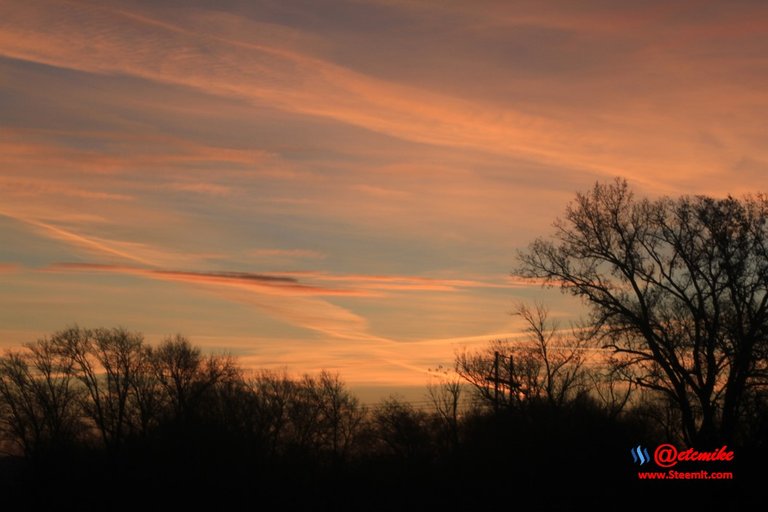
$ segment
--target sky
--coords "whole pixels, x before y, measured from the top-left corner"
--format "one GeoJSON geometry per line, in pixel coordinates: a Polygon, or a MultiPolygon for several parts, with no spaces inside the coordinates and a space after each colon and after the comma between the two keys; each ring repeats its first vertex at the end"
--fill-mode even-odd
{"type": "Polygon", "coordinates": [[[456,351],[484,346],[491,339],[520,337],[521,321],[510,314],[517,302],[544,301],[563,328],[584,312],[578,301],[512,276],[517,253],[538,236],[546,236],[575,193],[620,176],[641,196],[693,194],[739,195],[768,189],[768,4],[761,1],[508,1],[348,0],[158,1],[0,0],[0,348],[14,347],[71,325],[124,327],[144,333],[150,343],[179,332],[206,350],[232,353],[248,368],[284,368],[292,374],[329,369],[353,386],[424,386],[431,368],[451,365],[456,351]]]}

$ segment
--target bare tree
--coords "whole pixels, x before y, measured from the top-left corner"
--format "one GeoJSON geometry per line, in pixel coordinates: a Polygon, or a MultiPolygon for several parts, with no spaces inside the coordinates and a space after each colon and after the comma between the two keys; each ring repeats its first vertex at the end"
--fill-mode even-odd
{"type": "Polygon", "coordinates": [[[156,377],[170,404],[176,418],[185,419],[190,415],[199,411],[198,407],[205,394],[211,391],[215,385],[228,379],[239,379],[239,371],[233,360],[229,356],[214,355],[204,356],[200,348],[192,346],[188,339],[178,334],[167,338],[157,347],[150,352],[156,377]]]}
{"type": "Polygon", "coordinates": [[[450,447],[454,449],[459,446],[459,425],[460,417],[466,404],[463,399],[464,395],[464,384],[460,376],[454,372],[440,366],[431,372],[432,379],[427,386],[427,398],[434,408],[437,415],[446,432],[450,447]]]}
{"type": "Polygon", "coordinates": [[[594,337],[616,352],[617,366],[633,384],[665,394],[680,411],[685,440],[692,444],[708,445],[735,438],[746,395],[766,386],[768,331],[768,198],[763,196],[717,199],[703,196],[636,200],[623,180],[606,185],[596,184],[592,192],[576,195],[576,200],[567,207],[564,219],[556,221],[554,238],[534,240],[528,250],[520,253],[519,275],[539,278],[583,299],[590,308],[594,337]]]}
{"type": "Polygon", "coordinates": [[[289,404],[288,414],[291,430],[290,443],[293,448],[299,451],[316,453],[320,450],[322,443],[321,439],[323,427],[321,419],[322,404],[319,400],[319,385],[316,377],[306,374],[296,384],[296,389],[289,404]]]}
{"type": "Polygon", "coordinates": [[[358,435],[366,412],[359,404],[358,399],[351,394],[337,374],[332,374],[326,371],[322,371],[318,380],[315,399],[320,405],[320,418],[324,433],[325,445],[329,447],[335,458],[342,459],[347,455],[358,435]]]}
{"type": "Polygon", "coordinates": [[[431,448],[431,438],[428,423],[428,416],[424,411],[416,409],[410,404],[393,396],[380,403],[374,410],[372,419],[376,435],[384,452],[388,454],[409,462],[415,461],[428,455],[431,448]]]}
{"type": "Polygon", "coordinates": [[[349,391],[339,377],[323,370],[318,376],[306,375],[294,385],[294,392],[287,403],[288,416],[291,433],[291,444],[300,450],[317,454],[330,453],[335,460],[341,460],[348,455],[361,430],[366,410],[361,407],[358,400],[349,391]]]}
{"type": "Polygon", "coordinates": [[[536,390],[539,396],[543,395],[550,404],[560,406],[584,389],[585,373],[584,369],[586,344],[583,337],[575,335],[567,337],[559,330],[556,322],[549,320],[549,311],[542,303],[536,303],[532,308],[522,303],[516,307],[514,314],[518,315],[525,321],[528,338],[523,350],[528,352],[523,359],[532,359],[540,362],[536,366],[540,371],[529,376],[529,386],[536,390]]]}
{"type": "Polygon", "coordinates": [[[136,355],[135,366],[132,377],[129,381],[131,391],[128,398],[129,424],[133,432],[145,437],[155,428],[159,425],[164,411],[168,405],[168,401],[156,373],[152,348],[143,344],[136,355]]]}
{"type": "Polygon", "coordinates": [[[520,303],[513,313],[524,319],[526,338],[522,340],[493,340],[484,350],[472,352],[463,351],[456,355],[455,372],[472,385],[480,397],[495,407],[504,406],[524,406],[532,400],[545,400],[553,406],[561,406],[585,389],[585,339],[578,335],[565,336],[558,328],[557,324],[550,320],[547,308],[539,303],[531,307],[520,303]]]}
{"type": "MultiPolygon", "coordinates": [[[[504,360],[504,355],[510,350],[508,341],[494,340],[488,343],[487,349],[471,351],[465,348],[457,352],[454,363],[456,373],[470,385],[474,391],[477,398],[484,403],[492,404],[496,407],[502,404],[510,404],[514,401],[512,387],[508,385],[509,394],[505,395],[501,386],[501,374],[507,367],[498,364],[499,360],[504,360]]],[[[507,383],[513,382],[509,371],[506,378],[507,383]]]]}
{"type": "Polygon", "coordinates": [[[291,405],[297,397],[297,384],[287,376],[285,372],[281,373],[263,370],[247,382],[250,393],[253,398],[253,410],[249,419],[249,429],[267,457],[272,457],[285,447],[290,436],[291,405]]]}
{"type": "Polygon", "coordinates": [[[142,361],[142,348],[143,338],[140,334],[130,332],[123,328],[107,329],[84,329],[73,327],[56,333],[51,337],[51,341],[62,356],[71,360],[71,374],[83,384],[86,391],[82,405],[84,412],[95,424],[106,448],[111,451],[118,450],[129,430],[129,397],[142,361]]]}
{"type": "Polygon", "coordinates": [[[72,361],[61,355],[49,338],[43,338],[34,343],[27,344],[22,351],[10,351],[0,358],[0,406],[3,410],[3,429],[28,457],[35,458],[74,442],[81,428],[77,405],[80,395],[72,376],[72,361]]]}
{"type": "Polygon", "coordinates": [[[604,410],[610,418],[615,418],[625,411],[636,389],[634,383],[623,378],[611,362],[598,361],[592,364],[589,371],[585,373],[591,384],[590,389],[596,397],[604,410]]]}

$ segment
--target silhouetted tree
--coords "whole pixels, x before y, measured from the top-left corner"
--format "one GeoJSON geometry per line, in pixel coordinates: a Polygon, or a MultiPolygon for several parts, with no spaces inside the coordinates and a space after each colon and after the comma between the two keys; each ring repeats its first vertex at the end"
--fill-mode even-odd
{"type": "MultiPolygon", "coordinates": [[[[568,509],[582,490],[594,485],[595,462],[606,485],[593,498],[593,508],[628,494],[632,489],[620,471],[604,470],[629,464],[626,448],[639,440],[670,439],[680,428],[680,410],[644,397],[654,391],[644,387],[631,409],[619,417],[583,391],[580,371],[589,366],[571,352],[580,348],[548,321],[545,308],[522,309],[531,328],[530,337],[510,346],[498,344],[475,354],[485,370],[474,375],[483,389],[488,388],[488,363],[494,370],[494,352],[507,348],[515,357],[509,380],[514,393],[504,392],[509,406],[495,413],[487,407],[465,408],[462,395],[467,386],[452,373],[439,368],[428,392],[434,412],[392,396],[371,410],[363,408],[337,375],[326,372],[291,379],[285,372],[243,372],[230,357],[205,355],[182,336],[171,337],[155,348],[144,345],[141,335],[121,329],[67,329],[0,357],[0,441],[12,440],[28,458],[0,456],[0,493],[55,505],[75,487],[102,501],[118,499],[145,503],[158,495],[179,506],[206,496],[238,504],[249,498],[268,508],[311,510],[358,510],[361,504],[374,509],[412,508],[489,508],[508,498],[510,482],[540,497],[538,508],[568,509]],[[568,468],[563,479],[553,468],[568,468]],[[551,499],[552,489],[560,489],[562,496],[551,499]]],[[[749,393],[742,406],[751,419],[749,436],[762,441],[739,453],[739,459],[762,461],[766,428],[766,393],[749,393]]],[[[498,382],[508,377],[500,370],[498,382]]]]}
{"type": "Polygon", "coordinates": [[[547,308],[539,303],[532,308],[522,304],[516,307],[514,314],[521,316],[525,323],[526,339],[513,341],[494,340],[483,350],[470,352],[466,351],[458,353],[455,362],[455,371],[474,387],[479,396],[486,402],[496,406],[524,406],[532,400],[543,400],[554,406],[561,406],[584,390],[586,382],[585,357],[585,340],[579,336],[564,336],[558,329],[556,324],[549,319],[547,308]]]}
{"type": "Polygon", "coordinates": [[[320,415],[319,420],[325,446],[330,449],[335,458],[344,458],[352,447],[360,431],[365,415],[365,411],[359,404],[358,399],[351,394],[337,374],[331,374],[326,371],[322,371],[313,389],[314,393],[314,398],[320,405],[320,415]]]}
{"type": "Polygon", "coordinates": [[[448,441],[447,446],[455,450],[459,444],[459,430],[460,418],[466,405],[464,398],[464,385],[461,378],[454,372],[450,372],[442,367],[438,367],[432,372],[433,380],[427,384],[427,397],[434,409],[440,424],[444,427],[445,437],[448,441]]]}
{"type": "Polygon", "coordinates": [[[356,398],[351,395],[337,375],[322,371],[318,377],[306,375],[295,384],[294,391],[288,404],[288,416],[291,433],[290,442],[296,449],[317,454],[329,451],[335,458],[343,458],[347,454],[360,430],[365,415],[356,398]]]}
{"type": "Polygon", "coordinates": [[[589,370],[585,374],[590,382],[589,389],[596,398],[603,409],[610,417],[615,419],[618,415],[625,411],[630,404],[630,401],[636,389],[636,385],[632,382],[622,378],[617,369],[613,367],[611,360],[607,361],[600,360],[592,362],[589,370]]]}
{"type": "MultiPolygon", "coordinates": [[[[532,307],[520,303],[513,312],[525,321],[525,331],[528,335],[528,340],[523,346],[524,360],[538,361],[538,365],[528,364],[528,368],[536,368],[537,372],[527,372],[528,388],[534,390],[537,398],[544,397],[552,405],[561,406],[585,388],[585,373],[584,369],[585,355],[585,343],[583,338],[579,336],[564,337],[555,322],[549,320],[549,311],[543,304],[537,303],[532,307]]],[[[525,393],[525,388],[521,388],[520,392],[525,393]]]]}
{"type": "Polygon", "coordinates": [[[703,196],[636,200],[623,180],[606,185],[596,184],[591,192],[579,195],[566,209],[565,217],[556,221],[553,239],[538,239],[519,255],[521,262],[517,275],[539,278],[583,299],[590,308],[594,338],[615,351],[616,368],[636,385],[657,391],[670,399],[680,411],[685,441],[704,446],[735,437],[747,396],[766,386],[768,331],[768,199],[764,196],[717,199],[703,196]]]}
{"type": "Polygon", "coordinates": [[[19,446],[27,457],[35,459],[57,450],[71,446],[77,439],[82,427],[78,409],[79,393],[72,375],[72,360],[62,356],[55,343],[50,338],[43,338],[34,343],[25,344],[23,351],[10,351],[0,358],[0,409],[2,413],[3,429],[13,442],[19,446]]]}
{"type": "Polygon", "coordinates": [[[374,410],[372,419],[376,434],[384,453],[397,458],[406,462],[417,462],[429,456],[432,449],[432,441],[430,433],[428,416],[424,411],[415,409],[412,405],[395,397],[390,397],[377,406],[374,410]]]}
{"type": "Polygon", "coordinates": [[[270,459],[285,449],[292,430],[290,426],[292,405],[298,393],[298,385],[284,373],[262,370],[252,379],[247,382],[253,400],[251,404],[252,408],[248,416],[249,428],[253,434],[255,443],[259,446],[264,456],[270,459]]]}
{"type": "Polygon", "coordinates": [[[143,337],[137,333],[133,333],[121,328],[109,329],[84,329],[73,327],[53,334],[50,339],[63,358],[69,359],[71,375],[82,383],[86,392],[81,402],[84,413],[95,423],[106,449],[113,451],[118,449],[129,430],[129,397],[142,362],[142,349],[143,337]]]}
{"type": "Polygon", "coordinates": [[[214,355],[204,356],[200,348],[192,346],[188,339],[178,334],[164,340],[159,346],[151,350],[151,357],[156,377],[166,396],[177,419],[188,420],[189,416],[199,412],[199,406],[206,393],[210,392],[216,384],[225,380],[239,378],[238,370],[232,359],[226,356],[214,355]]]}
{"type": "Polygon", "coordinates": [[[143,344],[136,354],[135,366],[129,383],[131,390],[128,399],[128,404],[130,419],[130,424],[132,432],[144,437],[148,436],[161,422],[164,410],[168,407],[168,400],[157,375],[152,348],[143,344]]]}

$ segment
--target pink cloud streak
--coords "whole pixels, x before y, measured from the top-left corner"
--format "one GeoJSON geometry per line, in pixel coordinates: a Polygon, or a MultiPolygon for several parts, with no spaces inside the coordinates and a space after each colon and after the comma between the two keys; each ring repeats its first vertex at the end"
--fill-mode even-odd
{"type": "MultiPolygon", "coordinates": [[[[0,55],[94,73],[122,73],[160,82],[186,86],[224,96],[235,96],[259,104],[265,104],[288,111],[329,118],[415,142],[479,150],[499,154],[512,155],[575,169],[586,169],[613,176],[621,170],[639,183],[657,183],[661,175],[648,176],[648,168],[663,167],[666,176],[690,177],[701,171],[701,164],[688,158],[699,147],[690,141],[673,142],[665,130],[643,133],[642,140],[627,135],[627,121],[618,117],[599,120],[532,115],[501,105],[466,100],[370,77],[298,50],[269,45],[255,38],[245,22],[227,25],[227,19],[194,11],[178,16],[174,23],[160,22],[149,15],[110,10],[101,6],[44,2],[5,10],[0,31],[0,55]],[[213,16],[216,21],[206,28],[205,15],[213,16]],[[238,29],[234,34],[223,31],[228,25],[238,29]],[[657,148],[653,153],[645,149],[650,146],[657,148]]],[[[725,164],[731,157],[707,147],[709,159],[725,164]]]]}

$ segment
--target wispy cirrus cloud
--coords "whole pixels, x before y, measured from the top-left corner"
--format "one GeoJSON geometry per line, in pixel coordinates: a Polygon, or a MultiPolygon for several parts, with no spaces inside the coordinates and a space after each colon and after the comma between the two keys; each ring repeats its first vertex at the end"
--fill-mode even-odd
{"type": "Polygon", "coordinates": [[[499,282],[463,279],[450,279],[413,276],[346,274],[334,274],[312,271],[273,273],[256,273],[236,271],[188,271],[90,263],[57,263],[48,267],[47,271],[60,272],[101,272],[137,275],[157,279],[183,282],[192,284],[229,286],[255,290],[261,293],[294,296],[316,296],[379,297],[389,291],[404,292],[448,292],[471,288],[509,288],[513,286],[537,287],[541,284],[540,280],[513,278],[499,282]],[[333,283],[339,286],[320,285],[320,283],[333,283]]]}
{"type": "Polygon", "coordinates": [[[202,182],[187,183],[174,182],[166,186],[169,188],[175,190],[200,194],[209,195],[217,197],[224,197],[232,195],[234,191],[233,187],[212,183],[200,183],[202,182]]]}
{"type": "Polygon", "coordinates": [[[329,299],[340,298],[360,300],[373,299],[384,300],[391,294],[410,294],[458,292],[474,288],[503,287],[507,285],[475,280],[426,278],[416,276],[332,275],[317,272],[273,273],[255,273],[235,271],[213,271],[197,272],[87,263],[60,263],[47,267],[44,271],[59,273],[103,273],[128,275],[198,287],[213,293],[227,300],[250,304],[277,319],[342,339],[367,341],[386,344],[395,342],[392,337],[377,335],[372,332],[366,319],[347,308],[331,303],[329,299]]]}
{"type": "Polygon", "coordinates": [[[58,263],[44,270],[50,272],[96,272],[131,275],[157,280],[175,282],[204,289],[226,300],[253,305],[261,311],[279,320],[342,340],[364,340],[389,343],[388,339],[371,334],[366,319],[345,308],[323,299],[330,297],[364,297],[370,294],[365,291],[314,286],[302,283],[290,276],[267,275],[243,272],[196,272],[150,269],[136,267],[96,264],[58,263]]]}
{"type": "Polygon", "coordinates": [[[18,332],[32,316],[52,328],[70,321],[113,322],[160,332],[181,331],[238,340],[254,367],[266,359],[298,368],[336,368],[353,380],[422,382],[425,367],[448,362],[457,343],[476,344],[517,331],[509,314],[511,300],[547,296],[560,310],[575,311],[556,291],[539,291],[540,281],[508,276],[517,249],[546,232],[573,194],[608,176],[623,175],[643,194],[682,193],[737,194],[763,187],[768,151],[765,139],[767,70],[766,6],[758,2],[606,2],[599,0],[436,2],[425,0],[367,0],[363,1],[194,3],[69,0],[0,1],[0,255],[2,279],[13,284],[0,291],[3,333],[18,332]],[[58,261],[95,261],[99,264],[49,265],[58,261]]]}
{"type": "Polygon", "coordinates": [[[498,282],[491,280],[440,278],[418,276],[346,274],[336,274],[313,271],[304,271],[302,272],[288,272],[283,275],[302,277],[313,281],[343,283],[358,289],[386,291],[454,291],[467,288],[508,288],[512,285],[531,286],[539,286],[539,281],[519,279],[498,282]]]}
{"type": "Polygon", "coordinates": [[[206,145],[173,135],[144,133],[138,134],[131,131],[114,132],[106,131],[70,131],[11,128],[0,126],[0,162],[10,167],[29,168],[44,166],[55,166],[100,174],[129,173],[133,175],[150,173],[159,168],[164,170],[166,174],[181,174],[177,169],[186,165],[224,164],[244,167],[253,166],[270,158],[268,153],[254,149],[244,149],[206,145]]]}
{"type": "Polygon", "coordinates": [[[104,254],[147,265],[153,265],[154,261],[147,255],[142,255],[144,244],[131,243],[115,240],[111,240],[90,236],[85,236],[52,224],[18,216],[5,212],[0,211],[0,215],[6,216],[29,225],[46,236],[83,249],[100,254],[104,254]]]}
{"type": "Polygon", "coordinates": [[[247,256],[259,259],[264,258],[268,259],[277,258],[300,259],[323,259],[327,257],[327,255],[319,251],[304,249],[288,249],[266,248],[260,248],[247,251],[247,256]]]}
{"type": "Polygon", "coordinates": [[[38,199],[42,196],[65,196],[90,200],[113,201],[130,201],[136,199],[132,195],[121,193],[85,189],[66,181],[54,181],[47,179],[16,177],[0,177],[0,192],[7,197],[12,196],[16,198],[31,198],[38,199]]]}
{"type": "Polygon", "coordinates": [[[469,100],[392,81],[378,79],[295,48],[261,40],[246,20],[211,12],[191,10],[177,15],[173,22],[154,18],[152,13],[110,8],[93,4],[41,2],[5,9],[0,27],[0,54],[8,57],[93,73],[122,73],[165,83],[181,85],[224,96],[236,96],[245,100],[303,114],[324,117],[415,142],[504,154],[612,175],[619,170],[641,183],[658,182],[702,172],[700,159],[691,163],[691,151],[704,150],[710,159],[725,165],[732,156],[713,147],[704,147],[692,137],[672,139],[669,132],[692,127],[678,118],[649,132],[637,111],[624,108],[614,116],[562,118],[555,113],[530,114],[506,104],[469,100]],[[663,164],[664,174],[648,175],[648,169],[663,164]],[[627,129],[643,138],[628,137],[627,129]],[[653,145],[654,152],[644,150],[653,145]]]}
{"type": "Polygon", "coordinates": [[[59,272],[103,272],[134,275],[169,281],[174,281],[193,284],[231,287],[251,290],[270,295],[305,296],[367,296],[366,290],[346,289],[316,286],[301,283],[296,277],[233,271],[215,271],[199,272],[145,268],[126,266],[85,263],[59,263],[48,267],[48,271],[59,272]]]}
{"type": "MultiPolygon", "coordinates": [[[[183,263],[192,264],[218,257],[216,253],[198,253],[184,252],[148,243],[136,241],[99,236],[83,232],[82,229],[73,229],[60,225],[47,217],[54,216],[55,212],[45,211],[45,220],[39,220],[38,215],[22,213],[4,210],[0,210],[0,216],[8,218],[27,226],[34,232],[46,238],[57,241],[81,251],[86,254],[97,255],[101,257],[109,257],[119,262],[128,262],[149,267],[157,267],[173,263],[178,264],[183,263]]],[[[108,220],[97,215],[80,214],[68,216],[62,215],[58,222],[64,221],[82,223],[86,225],[111,225],[108,220]]]]}

